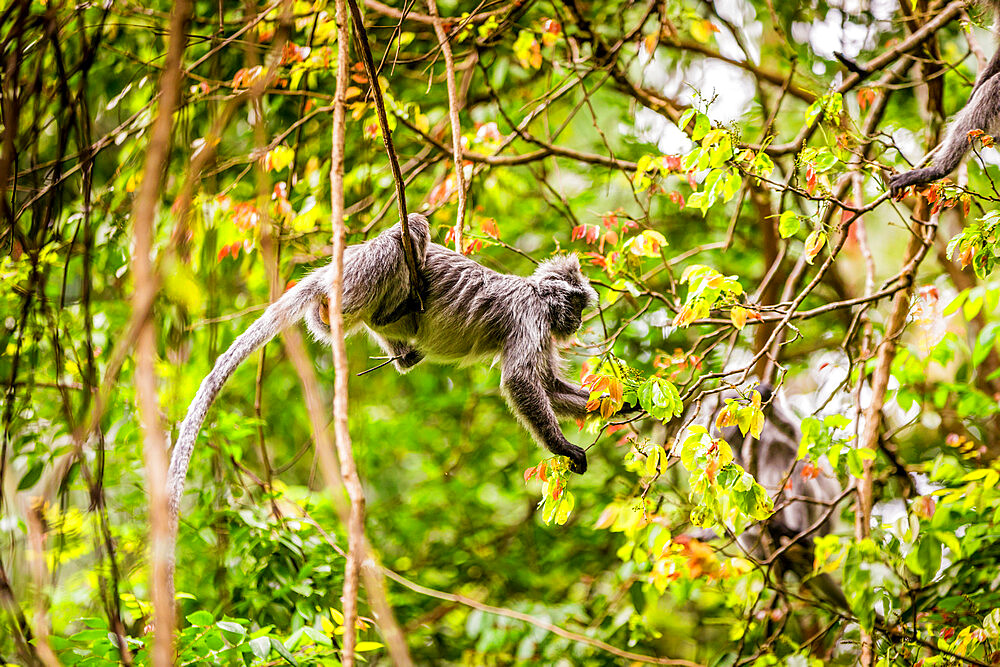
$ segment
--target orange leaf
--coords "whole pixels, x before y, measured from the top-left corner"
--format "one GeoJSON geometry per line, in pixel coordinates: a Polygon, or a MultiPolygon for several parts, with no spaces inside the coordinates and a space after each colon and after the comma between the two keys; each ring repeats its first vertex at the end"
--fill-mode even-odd
{"type": "Polygon", "coordinates": [[[597,529],[604,529],[609,527],[614,524],[619,512],[619,507],[615,505],[608,505],[603,511],[594,527],[597,529]]]}

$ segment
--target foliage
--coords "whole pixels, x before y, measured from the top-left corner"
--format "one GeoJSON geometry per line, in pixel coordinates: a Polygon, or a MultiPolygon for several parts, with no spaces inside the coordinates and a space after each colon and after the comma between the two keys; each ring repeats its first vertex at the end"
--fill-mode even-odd
{"type": "MultiPolygon", "coordinates": [[[[1000,539],[1000,300],[996,154],[989,134],[971,132],[969,166],[894,203],[884,196],[884,175],[917,161],[943,132],[940,119],[965,103],[978,66],[968,39],[990,49],[986,18],[942,21],[927,39],[911,44],[907,35],[936,13],[924,2],[859,10],[840,3],[700,2],[585,3],[565,2],[438,3],[455,55],[468,201],[460,250],[488,267],[525,276],[548,255],[576,251],[601,298],[567,351],[567,372],[588,391],[588,419],[562,425],[568,438],[588,449],[588,474],[572,475],[565,459],[540,452],[505,406],[490,362],[452,368],[423,363],[403,377],[388,368],[351,379],[350,428],[367,501],[366,535],[391,578],[388,598],[417,664],[632,664],[663,656],[705,665],[854,665],[869,637],[877,665],[996,664],[1000,659],[1000,539]],[[889,53],[872,72],[857,67],[889,53]],[[858,501],[870,483],[872,508],[858,501]]],[[[136,395],[133,211],[151,144],[174,4],[15,2],[3,12],[0,167],[0,438],[0,663],[151,664],[150,501],[136,395]]],[[[159,410],[171,437],[212,363],[259,314],[264,302],[329,258],[331,131],[338,34],[332,2],[296,0],[273,5],[195,2],[153,240],[157,295],[153,308],[159,410]]],[[[345,533],[319,475],[300,379],[277,341],[236,371],[208,416],[191,466],[177,546],[177,664],[337,664],[341,661],[345,533]]],[[[423,4],[362,3],[411,209],[429,215],[434,241],[455,247],[458,193],[441,48],[423,4]]],[[[353,45],[344,177],[350,243],[360,243],[395,221],[393,185],[367,77],[353,45]]],[[[363,594],[358,651],[369,664],[390,664],[382,633],[363,594]]],[[[376,347],[359,335],[348,344],[352,373],[372,366],[376,347]]],[[[329,405],[334,377],[328,348],[309,346],[329,405]]]]}

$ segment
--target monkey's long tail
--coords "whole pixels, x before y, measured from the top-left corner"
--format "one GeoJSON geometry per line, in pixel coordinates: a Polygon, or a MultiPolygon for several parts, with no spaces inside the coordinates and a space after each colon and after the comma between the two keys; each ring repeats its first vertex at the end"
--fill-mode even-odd
{"type": "Polygon", "coordinates": [[[212,370],[202,382],[180,427],[176,444],[173,449],[168,474],[168,498],[172,534],[176,533],[178,512],[186,474],[197,437],[209,408],[227,380],[246,358],[258,348],[272,339],[283,329],[299,320],[321,290],[319,271],[308,276],[266,309],[262,316],[244,332],[236,338],[229,348],[218,357],[212,370]]]}

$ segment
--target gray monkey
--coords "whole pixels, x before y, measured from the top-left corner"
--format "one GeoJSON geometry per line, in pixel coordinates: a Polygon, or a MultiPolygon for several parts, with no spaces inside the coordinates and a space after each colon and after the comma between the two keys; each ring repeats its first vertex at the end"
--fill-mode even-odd
{"type": "MultiPolygon", "coordinates": [[[[466,363],[501,358],[501,387],[512,410],[532,435],[552,453],[570,458],[572,471],[583,474],[588,466],[584,450],[566,440],[556,416],[585,417],[589,392],[565,381],[560,375],[560,358],[556,342],[570,338],[582,324],[582,311],[596,301],[597,295],[582,274],[576,255],[559,256],[541,263],[530,277],[501,274],[429,240],[429,226],[426,217],[413,213],[407,218],[417,263],[424,310],[419,312],[403,254],[401,225],[395,225],[370,241],[345,248],[343,310],[345,329],[349,334],[365,328],[403,374],[422,360],[466,363]]],[[[179,431],[168,474],[168,488],[171,516],[176,518],[191,453],[208,409],[228,378],[251,353],[287,327],[304,318],[311,333],[320,341],[331,343],[327,313],[332,271],[330,264],[311,273],[276,301],[218,358],[212,371],[202,382],[179,431]]]]}
{"type": "MultiPolygon", "coordinates": [[[[736,425],[722,429],[721,435],[731,447],[738,463],[753,470],[756,478],[772,495],[784,486],[788,493],[779,510],[760,526],[751,528],[739,539],[744,547],[760,556],[769,557],[774,550],[793,543],[782,552],[776,563],[780,570],[794,572],[813,593],[843,609],[850,607],[839,585],[829,574],[812,575],[815,551],[812,535],[802,535],[827,513],[827,503],[834,501],[843,491],[836,479],[824,472],[817,477],[803,478],[801,472],[805,463],[796,457],[802,434],[796,420],[775,400],[774,391],[769,385],[763,384],[755,387],[768,407],[764,428],[754,448],[752,435],[743,436],[736,425]],[[774,543],[768,546],[762,539],[763,529],[774,543]]],[[[813,534],[822,536],[832,533],[836,520],[829,518],[816,526],[813,534]]],[[[720,397],[720,403],[726,398],[736,398],[731,394],[720,397]]]]}
{"type": "MultiPolygon", "coordinates": [[[[968,133],[974,130],[993,133],[1000,130],[1000,76],[1000,48],[979,75],[965,107],[958,113],[948,129],[944,140],[937,150],[932,162],[929,166],[904,172],[891,177],[889,181],[890,193],[895,198],[899,197],[908,186],[926,183],[942,178],[955,169],[969,148],[968,133]]],[[[993,11],[996,19],[1000,22],[1000,0],[984,0],[993,11]]]]}

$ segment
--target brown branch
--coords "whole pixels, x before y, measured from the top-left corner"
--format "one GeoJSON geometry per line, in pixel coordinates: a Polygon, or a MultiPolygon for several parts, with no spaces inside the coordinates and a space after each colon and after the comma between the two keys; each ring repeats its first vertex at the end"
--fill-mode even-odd
{"type": "MultiPolygon", "coordinates": [[[[365,0],[364,4],[368,8],[382,15],[399,20],[403,19],[428,24],[436,24],[438,20],[436,8],[431,16],[410,11],[405,12],[375,0],[365,0]]],[[[521,2],[515,1],[511,5],[488,11],[474,14],[463,19],[463,23],[474,24],[485,22],[491,17],[507,13],[521,2]]]]}
{"type": "MultiPolygon", "coordinates": [[[[857,446],[875,453],[879,448],[879,440],[885,396],[898,341],[903,332],[909,312],[915,274],[920,261],[933,241],[937,230],[936,226],[929,226],[924,234],[921,228],[910,237],[906,252],[907,262],[904,268],[907,288],[897,293],[893,299],[891,312],[885,326],[884,337],[875,350],[875,366],[871,381],[871,401],[864,413],[864,422],[857,446]]],[[[857,484],[857,505],[855,519],[855,535],[858,540],[869,538],[871,531],[871,515],[873,504],[873,459],[863,462],[863,473],[857,484]]],[[[942,108],[943,87],[939,83],[928,86],[929,91],[924,103],[937,122],[930,126],[931,141],[935,143],[940,131],[941,114],[933,112],[942,108]]],[[[868,628],[861,627],[861,664],[866,667],[874,664],[874,641],[868,628]]],[[[929,220],[930,204],[926,198],[918,197],[913,213],[913,219],[920,222],[929,220]]],[[[920,67],[921,79],[929,82],[933,77],[935,65],[928,61],[920,67]]],[[[931,35],[927,28],[940,20],[939,16],[914,31],[906,41],[910,41],[919,34],[931,35]]],[[[918,3],[914,8],[915,12],[926,8],[924,3],[918,3]]],[[[957,15],[960,6],[951,11],[957,15]]],[[[929,43],[928,48],[933,50],[936,46],[929,43]]],[[[924,44],[921,38],[915,45],[924,44]]],[[[907,18],[912,23],[914,16],[907,18]]]]}
{"type": "Polygon", "coordinates": [[[160,100],[145,160],[142,179],[135,201],[132,214],[135,244],[132,267],[135,289],[132,301],[133,315],[138,317],[135,381],[144,440],[143,450],[149,492],[151,585],[154,614],[154,637],[151,655],[154,666],[165,667],[173,664],[173,634],[174,628],[173,585],[170,569],[172,543],[166,484],[167,460],[164,432],[160,419],[155,366],[156,334],[151,309],[160,284],[151,257],[154,234],[154,220],[170,150],[173,113],[179,102],[182,76],[182,60],[187,40],[186,30],[192,7],[189,0],[178,0],[171,15],[170,34],[166,64],[160,83],[160,100]]]}
{"type": "Polygon", "coordinates": [[[338,61],[332,129],[331,170],[331,214],[333,233],[333,269],[329,315],[335,371],[335,389],[333,405],[335,444],[340,466],[341,480],[350,502],[347,525],[348,543],[342,598],[344,626],[342,661],[345,667],[352,667],[355,663],[355,648],[357,639],[358,591],[361,553],[363,549],[365,496],[359,480],[347,422],[349,373],[344,339],[343,294],[344,253],[346,234],[344,219],[344,151],[346,116],[346,95],[349,73],[349,36],[345,0],[337,0],[335,4],[338,29],[338,61]]]}
{"type": "Polygon", "coordinates": [[[387,601],[382,575],[375,563],[364,533],[364,494],[353,455],[348,423],[348,395],[349,375],[343,316],[343,260],[346,238],[344,218],[344,166],[347,88],[349,83],[349,33],[345,0],[336,0],[335,6],[338,29],[338,63],[332,129],[331,172],[331,206],[333,233],[333,274],[330,305],[330,321],[335,372],[335,390],[333,406],[335,441],[340,467],[340,475],[332,476],[332,465],[325,468],[328,484],[335,493],[337,478],[351,500],[347,519],[349,548],[346,561],[343,598],[345,625],[343,663],[353,666],[356,634],[358,575],[363,575],[370,604],[387,645],[394,664],[404,667],[409,667],[413,664],[402,632],[387,601]]]}
{"type": "Polygon", "coordinates": [[[562,0],[564,4],[573,16],[575,24],[587,41],[592,45],[594,58],[597,62],[597,67],[607,70],[620,89],[648,108],[677,123],[685,107],[668,98],[662,97],[658,92],[635,84],[617,62],[617,55],[623,43],[619,44],[612,48],[606,45],[583,12],[577,0],[562,0]]]}
{"type": "Polygon", "coordinates": [[[488,613],[521,621],[542,629],[574,642],[585,644],[628,660],[649,664],[672,665],[683,667],[703,667],[697,663],[681,659],[663,658],[643,655],[620,649],[605,642],[570,631],[524,613],[479,602],[466,596],[432,589],[418,584],[387,568],[382,568],[385,575],[394,581],[419,594],[438,599],[458,603],[488,613]]]}
{"type": "MultiPolygon", "coordinates": [[[[919,47],[929,38],[946,25],[966,7],[966,0],[953,0],[932,19],[906,38],[866,63],[857,65],[858,72],[848,74],[834,92],[844,94],[865,80],[872,73],[889,65],[897,60],[899,56],[919,47]]],[[[767,146],[751,145],[745,146],[756,150],[764,150],[768,155],[777,156],[798,152],[818,127],[822,118],[821,113],[810,123],[804,126],[796,137],[790,143],[767,146]]]]}
{"type": "Polygon", "coordinates": [[[445,62],[447,87],[449,102],[449,114],[452,137],[452,151],[455,165],[456,183],[458,198],[458,208],[455,229],[455,248],[457,252],[463,252],[462,234],[463,230],[466,206],[466,188],[462,156],[461,137],[461,127],[459,118],[460,102],[456,89],[454,60],[448,36],[444,28],[444,21],[439,18],[438,9],[435,0],[427,0],[428,9],[430,14],[434,19],[434,28],[445,62]]]}
{"type": "Polygon", "coordinates": [[[760,80],[766,81],[777,86],[787,87],[788,92],[794,96],[810,104],[816,100],[818,96],[814,93],[798,86],[790,85],[790,80],[787,76],[765,69],[746,60],[740,60],[725,56],[716,50],[692,40],[681,40],[673,38],[668,31],[661,31],[662,45],[671,46],[680,50],[697,53],[711,59],[717,60],[745,70],[760,80]]]}
{"type": "Polygon", "coordinates": [[[28,540],[30,547],[29,565],[36,596],[34,616],[34,657],[47,667],[57,667],[60,663],[48,640],[50,623],[46,609],[50,603],[49,596],[46,592],[46,583],[49,579],[47,570],[45,549],[46,533],[42,511],[44,503],[41,497],[36,497],[26,512],[28,540]]]}
{"type": "MultiPolygon", "coordinates": [[[[518,136],[541,147],[541,150],[513,156],[487,155],[463,150],[461,154],[464,159],[495,166],[502,165],[509,166],[526,164],[539,161],[552,155],[563,157],[585,163],[598,165],[630,172],[634,172],[638,166],[635,162],[606,156],[601,154],[588,153],[546,142],[522,130],[516,130],[518,136]]],[[[396,114],[397,119],[409,129],[418,134],[435,148],[453,158],[455,150],[421,130],[404,116],[396,114]]]]}
{"type": "Polygon", "coordinates": [[[368,77],[384,144],[390,164],[395,187],[402,231],[402,240],[407,267],[410,275],[411,290],[418,300],[420,311],[424,309],[415,254],[409,229],[403,179],[388,123],[383,96],[378,79],[378,72],[375,66],[362,16],[356,0],[347,0],[351,14],[361,55],[368,77]]]}

